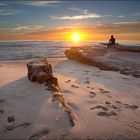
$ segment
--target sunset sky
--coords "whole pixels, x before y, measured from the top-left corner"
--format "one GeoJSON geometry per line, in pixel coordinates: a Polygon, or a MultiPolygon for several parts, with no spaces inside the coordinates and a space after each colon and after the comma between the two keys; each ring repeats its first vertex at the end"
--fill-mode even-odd
{"type": "Polygon", "coordinates": [[[79,1],[0,1],[0,40],[70,40],[72,35],[76,33],[81,35],[81,40],[105,40],[109,38],[111,34],[114,34],[118,39],[122,40],[140,40],[140,1],[128,0],[123,1],[119,0],[118,1],[104,0],[98,0],[92,1],[83,0],[79,1]]]}

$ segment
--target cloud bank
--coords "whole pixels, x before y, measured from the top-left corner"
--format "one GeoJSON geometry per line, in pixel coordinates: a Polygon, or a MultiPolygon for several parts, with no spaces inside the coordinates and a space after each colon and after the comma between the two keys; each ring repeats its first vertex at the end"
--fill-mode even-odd
{"type": "Polygon", "coordinates": [[[20,4],[32,6],[41,7],[49,6],[52,6],[57,3],[60,3],[62,1],[24,1],[22,2],[22,1],[18,3],[20,4]]]}
{"type": "Polygon", "coordinates": [[[7,16],[16,15],[22,13],[22,11],[18,10],[0,10],[0,16],[7,16]]]}
{"type": "Polygon", "coordinates": [[[17,25],[16,27],[5,30],[2,30],[3,33],[0,33],[0,36],[1,40],[4,39],[24,39],[47,40],[47,39],[54,40],[68,39],[68,36],[73,33],[76,32],[83,34],[85,34],[89,40],[93,40],[93,36],[97,38],[95,39],[102,39],[103,37],[107,37],[111,35],[112,34],[121,36],[121,38],[127,39],[135,39],[140,40],[140,22],[139,20],[135,20],[133,21],[114,22],[112,23],[101,23],[88,25],[84,25],[66,26],[57,27],[50,29],[41,25],[17,25]]]}
{"type": "Polygon", "coordinates": [[[69,16],[70,15],[62,16],[51,16],[52,19],[63,20],[74,20],[89,19],[102,17],[100,15],[92,12],[93,13],[90,12],[86,9],[82,9],[75,7],[73,7],[68,9],[79,13],[81,13],[79,15],[69,16]]]}

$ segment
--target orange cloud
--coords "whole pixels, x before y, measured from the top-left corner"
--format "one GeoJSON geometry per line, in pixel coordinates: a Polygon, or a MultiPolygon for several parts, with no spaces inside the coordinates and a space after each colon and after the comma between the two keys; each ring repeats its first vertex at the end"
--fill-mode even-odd
{"type": "Polygon", "coordinates": [[[88,40],[108,40],[108,39],[112,33],[113,34],[118,38],[116,39],[133,40],[140,40],[140,22],[138,21],[134,21],[130,22],[119,22],[107,24],[88,25],[69,26],[65,27],[58,27],[51,29],[47,29],[43,26],[39,25],[29,26],[18,25],[17,27],[5,32],[1,33],[0,34],[0,40],[70,40],[72,34],[77,33],[83,36],[82,39],[83,41],[88,40]]]}

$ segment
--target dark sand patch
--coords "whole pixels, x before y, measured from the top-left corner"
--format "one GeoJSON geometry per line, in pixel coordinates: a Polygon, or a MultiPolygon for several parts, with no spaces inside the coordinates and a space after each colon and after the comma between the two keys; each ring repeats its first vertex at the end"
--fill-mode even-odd
{"type": "Polygon", "coordinates": [[[112,98],[111,94],[110,96],[110,91],[105,90],[101,88],[98,88],[99,91],[104,95],[109,98],[112,98]]]}
{"type": "Polygon", "coordinates": [[[110,106],[114,109],[120,109],[115,105],[110,106]]]}
{"type": "Polygon", "coordinates": [[[103,93],[110,93],[110,91],[105,90],[101,88],[98,89],[103,93]]]}
{"type": "Polygon", "coordinates": [[[71,80],[66,80],[69,82],[71,82],[71,80]]]}
{"type": "Polygon", "coordinates": [[[92,98],[94,98],[96,95],[96,93],[91,91],[90,92],[89,97],[92,98]]]}
{"type": "Polygon", "coordinates": [[[127,81],[129,80],[130,82],[130,79],[126,77],[123,77],[121,78],[127,81]]]}
{"type": "Polygon", "coordinates": [[[5,102],[5,99],[0,99],[0,103],[1,103],[5,102]]]}
{"type": "Polygon", "coordinates": [[[84,83],[89,84],[90,84],[90,81],[86,80],[88,81],[84,81],[84,83]]]}
{"type": "Polygon", "coordinates": [[[109,107],[114,109],[118,109],[119,111],[119,108],[115,105],[108,101],[106,101],[105,104],[109,107]]]}
{"type": "Polygon", "coordinates": [[[67,80],[64,82],[69,83],[71,82],[71,80],[67,80]]]}
{"type": "Polygon", "coordinates": [[[44,129],[36,133],[31,136],[30,136],[28,140],[38,140],[45,136],[49,134],[49,129],[45,128],[44,129]]]}
{"type": "Polygon", "coordinates": [[[101,111],[96,114],[99,116],[104,116],[105,117],[114,116],[118,115],[118,112],[120,115],[121,112],[119,111],[121,111],[118,105],[114,104],[110,103],[112,102],[106,101],[105,101],[104,105],[98,105],[91,108],[89,109],[92,110],[96,110],[94,109],[101,110],[101,111]]]}
{"type": "Polygon", "coordinates": [[[87,80],[89,80],[89,77],[84,78],[87,80]]]}
{"type": "Polygon", "coordinates": [[[15,117],[13,116],[8,116],[7,120],[9,124],[10,123],[15,122],[15,117]]]}
{"type": "Polygon", "coordinates": [[[88,85],[87,84],[86,88],[93,89],[95,88],[93,87],[92,87],[88,85]]]}
{"type": "Polygon", "coordinates": [[[76,105],[76,104],[71,102],[67,102],[67,103],[71,108],[75,110],[76,108],[76,110],[80,108],[76,105]]]}
{"type": "Polygon", "coordinates": [[[67,89],[64,89],[63,92],[66,93],[72,93],[72,91],[67,89]]]}
{"type": "Polygon", "coordinates": [[[0,109],[0,115],[3,114],[4,114],[4,110],[2,109],[0,109]]]}
{"type": "Polygon", "coordinates": [[[132,105],[125,103],[124,103],[120,101],[117,101],[115,102],[123,107],[131,109],[135,109],[133,110],[140,108],[136,105],[132,105]]]}
{"type": "Polygon", "coordinates": [[[84,72],[91,72],[89,70],[85,70],[84,72]]]}
{"type": "Polygon", "coordinates": [[[16,125],[12,124],[14,123],[10,123],[5,127],[7,128],[3,131],[11,131],[15,129],[16,128],[21,127],[26,128],[30,126],[32,124],[30,122],[26,122],[24,123],[23,123],[16,125]]]}
{"type": "Polygon", "coordinates": [[[78,86],[72,84],[71,87],[76,88],[78,88],[78,86]]]}
{"type": "Polygon", "coordinates": [[[107,101],[106,100],[105,104],[110,105],[112,103],[107,101]]]}
{"type": "Polygon", "coordinates": [[[114,111],[109,111],[111,112],[98,112],[97,115],[100,116],[105,117],[112,116],[116,116],[118,114],[114,111]]]}
{"type": "Polygon", "coordinates": [[[106,107],[101,105],[98,105],[89,109],[93,110],[96,109],[101,109],[105,111],[106,111],[110,110],[106,107]]]}

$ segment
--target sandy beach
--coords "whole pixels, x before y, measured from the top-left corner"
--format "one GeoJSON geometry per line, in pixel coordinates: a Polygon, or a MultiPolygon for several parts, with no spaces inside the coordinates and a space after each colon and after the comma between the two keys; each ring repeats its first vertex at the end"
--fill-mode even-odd
{"type": "Polygon", "coordinates": [[[69,1],[57,0],[1,0],[0,3],[0,140],[140,140],[140,0],[125,0],[73,0],[69,1]]]}
{"type": "Polygon", "coordinates": [[[60,139],[98,139],[124,139],[134,139],[138,140],[140,137],[140,99],[140,79],[129,75],[124,75],[117,72],[99,70],[98,68],[84,64],[71,60],[65,58],[61,59],[47,59],[53,68],[53,73],[58,79],[59,85],[61,88],[65,100],[74,113],[76,122],[74,126],[71,125],[62,105],[57,101],[52,101],[52,91],[49,91],[45,85],[29,81],[27,77],[27,70],[26,63],[30,61],[1,61],[0,64],[0,122],[0,139],[25,139],[29,140],[60,139]],[[12,123],[8,123],[7,119],[10,115],[15,119],[12,123]]]}

